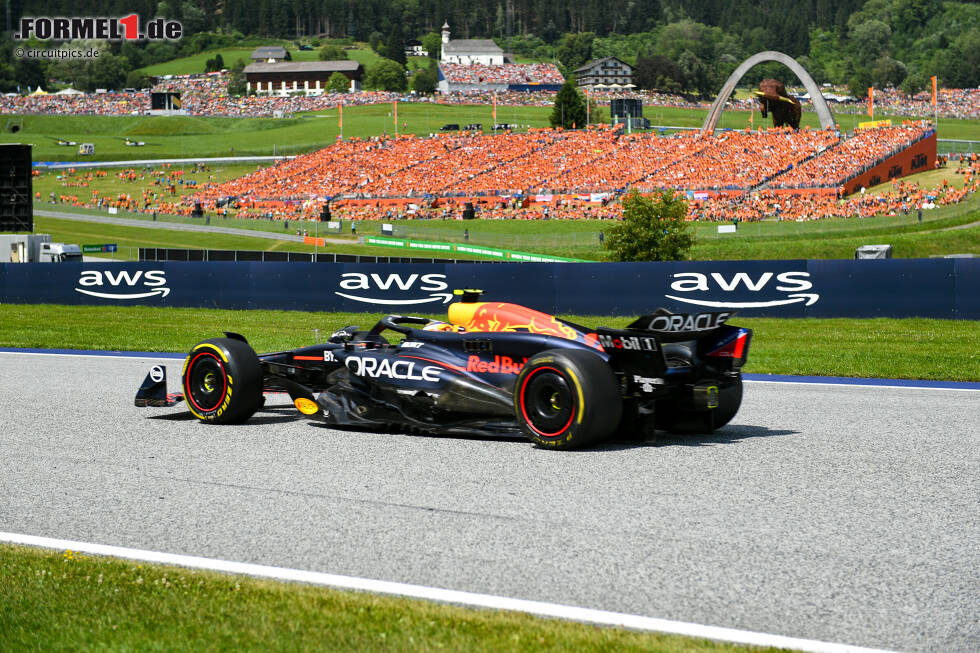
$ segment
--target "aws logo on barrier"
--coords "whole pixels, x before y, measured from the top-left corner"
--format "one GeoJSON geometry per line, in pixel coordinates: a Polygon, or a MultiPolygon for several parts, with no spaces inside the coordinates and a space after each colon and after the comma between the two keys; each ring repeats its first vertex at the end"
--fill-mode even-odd
{"type": "Polygon", "coordinates": [[[772,307],[802,303],[808,307],[819,300],[820,294],[804,292],[813,288],[809,273],[802,271],[788,271],[783,273],[764,272],[756,276],[743,272],[737,272],[732,274],[684,272],[671,274],[670,290],[676,294],[664,294],[667,298],[686,303],[700,306],[735,309],[772,307]],[[779,299],[744,301],[754,293],[764,293],[770,297],[774,291],[782,294],[779,299]],[[709,293],[710,299],[702,299],[705,293],[709,293]]]}
{"type": "Polygon", "coordinates": [[[384,305],[410,305],[436,302],[449,303],[453,296],[451,292],[444,292],[449,288],[445,274],[398,274],[356,273],[342,273],[339,287],[349,292],[334,291],[336,295],[359,302],[384,305]],[[410,297],[398,297],[404,294],[414,295],[410,297]],[[429,293],[419,298],[419,293],[429,293]]]}
{"type": "Polygon", "coordinates": [[[81,274],[75,291],[84,294],[105,299],[124,300],[131,300],[158,296],[165,297],[170,293],[170,289],[166,286],[167,282],[164,270],[107,270],[103,271],[95,270],[85,270],[81,274]]]}

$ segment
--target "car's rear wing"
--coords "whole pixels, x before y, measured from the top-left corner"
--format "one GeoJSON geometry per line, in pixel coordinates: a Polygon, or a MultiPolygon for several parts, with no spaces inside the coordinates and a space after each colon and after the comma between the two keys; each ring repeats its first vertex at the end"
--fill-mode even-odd
{"type": "Polygon", "coordinates": [[[677,342],[696,339],[725,325],[728,319],[735,315],[734,311],[722,312],[708,312],[695,314],[679,313],[672,313],[660,308],[655,314],[641,316],[627,326],[628,330],[651,332],[662,342],[677,342]]]}
{"type": "Polygon", "coordinates": [[[747,359],[752,330],[725,324],[735,312],[713,312],[694,314],[670,313],[662,309],[653,314],[641,316],[624,329],[596,328],[596,335],[605,352],[622,368],[634,370],[640,368],[646,373],[658,376],[663,374],[668,366],[664,352],[665,345],[669,348],[676,343],[689,343],[692,365],[700,361],[710,363],[713,368],[724,370],[739,370],[747,359]]]}

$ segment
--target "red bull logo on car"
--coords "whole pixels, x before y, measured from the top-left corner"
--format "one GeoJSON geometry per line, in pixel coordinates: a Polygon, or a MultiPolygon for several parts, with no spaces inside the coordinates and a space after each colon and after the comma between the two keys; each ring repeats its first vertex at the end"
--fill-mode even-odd
{"type": "Polygon", "coordinates": [[[495,355],[492,360],[484,360],[476,355],[470,355],[467,360],[466,371],[470,372],[487,373],[512,374],[516,375],[520,372],[527,360],[526,356],[519,362],[515,361],[507,356],[499,356],[495,355]]]}

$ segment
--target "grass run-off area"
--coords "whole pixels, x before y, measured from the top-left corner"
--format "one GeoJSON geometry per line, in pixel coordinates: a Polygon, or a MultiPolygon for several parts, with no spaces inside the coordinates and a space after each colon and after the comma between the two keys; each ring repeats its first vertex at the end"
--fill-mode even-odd
{"type": "MultiPolygon", "coordinates": [[[[949,254],[967,253],[980,254],[980,223],[980,202],[980,198],[974,198],[960,204],[925,211],[922,224],[918,222],[916,214],[841,219],[833,218],[807,222],[789,222],[769,221],[739,224],[736,234],[717,234],[718,223],[700,222],[692,224],[696,239],[689,257],[694,260],[800,259],[850,259],[860,245],[885,243],[893,245],[893,256],[897,258],[917,258],[949,254]]],[[[609,253],[599,244],[599,232],[608,230],[616,222],[597,220],[551,221],[475,220],[467,222],[435,220],[406,220],[394,222],[394,236],[412,239],[461,242],[466,238],[469,243],[592,260],[603,260],[609,253]]],[[[358,233],[373,234],[381,228],[377,222],[358,225],[358,233]]]]}
{"type": "MultiPolygon", "coordinates": [[[[689,255],[694,260],[851,259],[857,246],[872,244],[891,244],[895,258],[917,258],[949,254],[980,253],[980,211],[973,209],[978,200],[929,211],[920,225],[915,215],[842,220],[830,219],[806,223],[774,222],[740,225],[739,232],[718,237],[716,223],[696,224],[697,240],[689,255]]],[[[587,220],[565,221],[502,221],[404,220],[395,222],[395,236],[423,240],[462,242],[467,231],[469,244],[473,244],[591,260],[603,260],[608,254],[599,242],[598,234],[612,226],[610,221],[587,220]]],[[[263,232],[285,233],[283,222],[263,220],[211,219],[211,226],[253,230],[256,237],[136,227],[61,219],[35,216],[35,232],[51,234],[54,241],[82,244],[116,243],[120,248],[117,259],[136,260],[138,247],[298,251],[311,252],[313,246],[261,237],[263,232]]],[[[345,243],[329,242],[319,251],[380,256],[411,255],[408,250],[354,244],[346,224],[344,235],[321,234],[316,223],[306,223],[307,234],[346,239],[345,243]]],[[[380,235],[380,222],[358,222],[357,235],[380,235]]],[[[37,209],[91,214],[96,213],[39,203],[37,209]]],[[[138,218],[152,224],[152,216],[123,213],[123,217],[138,218]]],[[[166,218],[201,225],[202,219],[166,218]]],[[[454,252],[452,258],[469,258],[454,252]]]]}
{"type": "MultiPolygon", "coordinates": [[[[237,155],[291,155],[315,150],[335,142],[340,132],[337,109],[332,109],[281,118],[244,118],[176,116],[139,116],[6,115],[2,123],[8,127],[0,130],[0,143],[32,143],[35,161],[125,160],[151,158],[211,157],[237,155]],[[79,156],[77,146],[58,146],[58,138],[95,145],[95,157],[79,156]],[[125,136],[148,144],[142,147],[125,146],[125,136]],[[16,124],[20,129],[12,134],[9,128],[16,124]]],[[[398,132],[425,135],[436,132],[445,124],[482,124],[488,130],[493,122],[491,105],[451,105],[401,102],[398,106],[398,132]]],[[[344,107],[343,138],[363,138],[395,133],[392,104],[383,104],[344,107]]],[[[697,128],[703,123],[708,110],[664,107],[646,107],[645,116],[657,125],[697,128]]],[[[547,127],[551,106],[497,106],[497,122],[547,127]]],[[[980,141],[980,120],[951,120],[941,120],[938,130],[940,139],[980,141]]],[[[730,111],[723,114],[719,127],[741,129],[747,128],[750,112],[730,111]]],[[[842,130],[851,131],[863,117],[842,114],[838,116],[842,130]]],[[[805,112],[801,124],[811,127],[819,127],[815,113],[805,112]]]]}
{"type": "MultiPolygon", "coordinates": [[[[980,353],[975,345],[980,322],[926,319],[786,319],[735,317],[731,323],[755,330],[746,373],[974,381],[980,381],[980,353]]],[[[179,352],[187,352],[198,341],[232,331],[245,335],[256,351],[280,351],[314,343],[317,328],[321,342],[335,330],[351,324],[367,329],[383,315],[254,310],[242,311],[180,308],[91,306],[19,305],[0,305],[0,347],[179,352]]],[[[562,316],[588,326],[626,327],[632,317],[562,316]]],[[[445,315],[430,316],[445,320],[445,315]]]]}
{"type": "Polygon", "coordinates": [[[0,544],[0,651],[328,651],[650,651],[662,653],[701,652],[727,653],[755,651],[764,650],[677,636],[647,633],[542,618],[514,612],[467,609],[455,606],[305,585],[85,555],[72,551],[50,551],[0,544]]]}
{"type": "MultiPolygon", "coordinates": [[[[377,256],[408,256],[408,251],[399,249],[363,245],[348,236],[341,242],[329,242],[322,248],[296,241],[278,240],[264,236],[261,230],[255,229],[255,236],[160,229],[148,227],[133,227],[35,216],[35,232],[51,234],[53,241],[81,244],[116,244],[119,251],[109,257],[114,260],[138,260],[138,248],[198,249],[322,253],[329,252],[343,254],[377,256]]],[[[485,260],[478,257],[462,253],[454,253],[453,258],[471,260],[485,260]]],[[[282,232],[282,223],[277,223],[278,231],[282,232]]],[[[310,228],[307,235],[314,236],[314,231],[310,228]]]]}

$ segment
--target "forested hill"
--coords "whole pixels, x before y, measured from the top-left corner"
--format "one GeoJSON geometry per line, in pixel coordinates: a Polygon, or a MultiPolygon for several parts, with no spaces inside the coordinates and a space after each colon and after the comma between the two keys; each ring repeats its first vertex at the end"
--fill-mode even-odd
{"type": "Polygon", "coordinates": [[[846,30],[848,16],[864,4],[864,0],[639,0],[611,4],[606,0],[470,0],[221,0],[29,0],[10,0],[13,16],[123,16],[135,12],[145,18],[157,15],[184,20],[189,31],[204,31],[223,27],[243,33],[288,38],[317,35],[368,41],[372,31],[387,34],[394,25],[400,24],[405,34],[418,36],[438,30],[448,20],[455,38],[479,38],[535,35],[552,44],[565,32],[591,32],[599,36],[648,32],[666,23],[686,17],[708,26],[724,26],[727,31],[797,55],[806,53],[808,31],[813,28],[846,30]]]}
{"type": "MultiPolygon", "coordinates": [[[[906,91],[924,90],[932,74],[946,87],[960,88],[980,86],[980,5],[975,1],[937,0],[630,0],[620,3],[597,0],[290,0],[8,0],[12,25],[21,16],[124,16],[136,11],[143,20],[158,16],[182,21],[185,35],[178,44],[141,43],[145,56],[130,49],[130,57],[155,62],[215,47],[211,33],[222,32],[224,41],[245,35],[309,41],[316,36],[369,42],[375,50],[396,31],[403,39],[418,39],[438,47],[438,31],[448,21],[453,38],[494,38],[508,51],[533,60],[557,60],[567,73],[589,58],[609,55],[650,64],[645,86],[708,93],[744,58],[758,51],[773,49],[795,56],[819,82],[847,84],[854,90],[903,84],[906,91]]],[[[16,63],[0,51],[0,65],[16,63]]]]}

